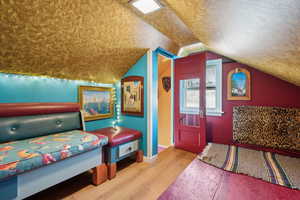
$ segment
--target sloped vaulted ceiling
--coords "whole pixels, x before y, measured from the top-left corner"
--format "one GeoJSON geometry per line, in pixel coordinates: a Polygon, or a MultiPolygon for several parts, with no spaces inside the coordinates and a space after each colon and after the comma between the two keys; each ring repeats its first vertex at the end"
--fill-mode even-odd
{"type": "Polygon", "coordinates": [[[160,46],[174,53],[178,51],[179,47],[200,41],[213,51],[300,86],[300,0],[159,0],[165,5],[163,9],[148,15],[143,15],[130,7],[127,0],[30,0],[26,1],[14,0],[0,0],[0,72],[42,75],[61,78],[91,80],[99,82],[110,83],[117,81],[149,48],[154,49],[160,46]]]}
{"type": "Polygon", "coordinates": [[[123,74],[149,49],[153,49],[160,46],[174,53],[178,51],[178,45],[172,41],[167,37],[115,0],[30,0],[26,1],[14,0],[0,0],[0,11],[1,15],[0,22],[0,72],[48,76],[62,78],[87,80],[108,83],[112,83],[120,79],[123,74]]]}
{"type": "Polygon", "coordinates": [[[195,37],[191,31],[182,21],[176,14],[173,10],[169,8],[163,0],[158,1],[164,6],[162,8],[154,12],[147,14],[146,15],[140,12],[132,6],[129,0],[117,0],[121,3],[126,7],[148,23],[167,36],[173,41],[180,46],[191,45],[189,44],[195,43],[200,41],[195,37]]]}
{"type": "Polygon", "coordinates": [[[181,0],[165,0],[170,8],[175,12],[190,29],[197,38],[212,50],[216,52],[246,64],[300,86],[300,0],[181,0]]]}

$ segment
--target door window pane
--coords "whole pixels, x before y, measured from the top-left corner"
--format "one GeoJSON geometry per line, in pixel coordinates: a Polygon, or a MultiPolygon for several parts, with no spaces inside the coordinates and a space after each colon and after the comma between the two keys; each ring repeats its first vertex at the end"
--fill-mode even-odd
{"type": "Polygon", "coordinates": [[[180,112],[182,113],[197,114],[199,113],[200,99],[200,79],[188,79],[184,80],[180,80],[180,112]]]}
{"type": "Polygon", "coordinates": [[[200,110],[200,79],[186,79],[184,80],[180,80],[180,124],[184,126],[199,127],[200,125],[199,108],[200,110]]]}
{"type": "Polygon", "coordinates": [[[186,89],[185,98],[186,96],[185,101],[185,107],[188,108],[199,108],[199,90],[193,89],[186,89]]]}

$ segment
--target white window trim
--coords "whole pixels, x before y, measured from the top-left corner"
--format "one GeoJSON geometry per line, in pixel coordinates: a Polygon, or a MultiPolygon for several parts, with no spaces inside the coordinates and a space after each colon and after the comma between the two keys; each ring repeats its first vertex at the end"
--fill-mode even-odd
{"type": "Polygon", "coordinates": [[[216,97],[217,103],[216,101],[217,107],[216,109],[206,109],[206,115],[209,116],[221,116],[225,113],[221,110],[223,109],[222,106],[222,59],[217,59],[213,60],[209,60],[206,62],[206,66],[211,65],[216,65],[216,74],[217,78],[216,83],[216,97]]]}

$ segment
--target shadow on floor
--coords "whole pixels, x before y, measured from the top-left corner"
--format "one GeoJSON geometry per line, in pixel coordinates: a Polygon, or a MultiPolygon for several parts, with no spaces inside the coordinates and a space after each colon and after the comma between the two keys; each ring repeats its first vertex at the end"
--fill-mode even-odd
{"type": "MultiPolygon", "coordinates": [[[[25,199],[28,200],[60,200],[70,196],[74,193],[87,187],[94,187],[91,182],[92,178],[92,171],[90,170],[65,181],[58,184],[47,189],[25,199]],[[55,196],[54,198],[54,194],[55,192],[55,196]]],[[[135,158],[133,158],[129,157],[117,163],[117,173],[122,170],[134,163],[135,163],[135,158]]]]}

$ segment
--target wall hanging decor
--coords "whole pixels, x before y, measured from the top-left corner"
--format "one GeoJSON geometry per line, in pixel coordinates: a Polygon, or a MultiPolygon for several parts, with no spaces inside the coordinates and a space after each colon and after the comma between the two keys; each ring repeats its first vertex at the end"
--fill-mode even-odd
{"type": "Polygon", "coordinates": [[[88,86],[79,86],[79,101],[84,118],[85,121],[88,121],[113,117],[114,113],[113,89],[113,88],[98,87],[88,86]]]}
{"type": "Polygon", "coordinates": [[[234,142],[242,144],[249,144],[259,146],[268,147],[276,149],[280,149],[300,151],[300,109],[298,108],[264,107],[266,106],[239,106],[233,108],[233,138],[234,142]]]}
{"type": "Polygon", "coordinates": [[[251,100],[251,80],[250,73],[248,70],[241,68],[237,68],[232,70],[228,73],[227,80],[227,99],[230,100],[251,100]]]}
{"type": "Polygon", "coordinates": [[[162,84],[165,91],[168,92],[170,90],[171,86],[171,77],[163,77],[162,80],[162,84]]]}
{"type": "Polygon", "coordinates": [[[140,76],[128,76],[130,77],[123,78],[121,81],[121,110],[122,114],[131,115],[143,116],[144,114],[144,78],[140,76]]]}

